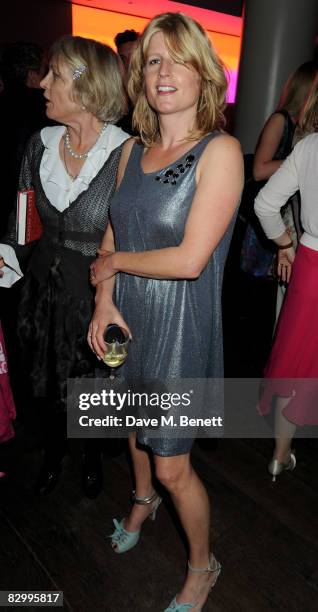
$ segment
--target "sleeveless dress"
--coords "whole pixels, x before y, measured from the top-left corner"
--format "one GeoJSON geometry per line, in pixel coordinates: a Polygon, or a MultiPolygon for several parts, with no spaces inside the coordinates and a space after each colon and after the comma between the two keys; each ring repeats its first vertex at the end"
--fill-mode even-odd
{"type": "MultiPolygon", "coordinates": [[[[265,278],[276,276],[274,270],[276,258],[276,248],[271,241],[266,238],[258,221],[253,211],[252,216],[248,223],[242,245],[241,256],[241,269],[254,277],[265,278]]],[[[276,111],[273,115],[281,114],[284,118],[284,126],[282,135],[276,151],[272,160],[283,160],[291,153],[293,145],[293,139],[296,127],[286,109],[281,109],[276,111]]],[[[262,187],[266,184],[267,180],[257,181],[251,177],[245,184],[243,196],[242,200],[248,200],[249,206],[253,209],[254,200],[262,187]]],[[[288,225],[293,232],[294,230],[294,224],[291,204],[290,202],[285,205],[283,212],[284,220],[288,221],[288,225]]]]}
{"type": "MultiPolygon", "coordinates": [[[[192,280],[159,280],[122,273],[117,274],[115,293],[117,306],[131,330],[133,336],[127,360],[120,371],[124,378],[139,379],[223,378],[223,353],[221,296],[224,267],[233,227],[233,221],[198,279],[192,280]]],[[[210,140],[218,136],[220,132],[214,131],[199,142],[186,154],[174,163],[157,172],[144,173],[141,166],[143,146],[136,142],[132,149],[123,180],[111,204],[110,215],[114,230],[116,250],[137,252],[178,246],[183,238],[185,226],[196,188],[196,167],[201,154],[210,140]]],[[[181,454],[190,451],[192,440],[147,439],[142,438],[142,442],[149,445],[156,454],[165,456],[181,454]]]]}

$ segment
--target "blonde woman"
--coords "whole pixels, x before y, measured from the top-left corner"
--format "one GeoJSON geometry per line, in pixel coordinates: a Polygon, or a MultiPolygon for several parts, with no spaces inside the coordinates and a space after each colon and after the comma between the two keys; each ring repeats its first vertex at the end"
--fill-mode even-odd
{"type": "MultiPolygon", "coordinates": [[[[130,140],[124,147],[119,173],[119,186],[111,207],[111,221],[103,241],[101,255],[92,266],[92,282],[97,288],[95,313],[90,326],[88,342],[99,357],[104,354],[103,329],[111,322],[129,328],[133,338],[128,358],[121,372],[128,378],[165,380],[170,379],[223,377],[221,303],[222,276],[231,233],[231,223],[240,198],[243,180],[242,156],[238,142],[221,131],[227,84],[222,66],[202,26],[183,14],[167,13],[154,18],[146,28],[132,59],[129,92],[135,106],[133,121],[141,136],[141,141],[130,140]],[[116,305],[112,300],[116,276],[116,305]]],[[[222,567],[209,550],[209,504],[206,491],[191,464],[190,453],[193,440],[163,437],[154,439],[144,435],[130,437],[130,447],[135,473],[136,485],[132,510],[124,520],[116,523],[111,542],[115,552],[123,553],[137,544],[143,522],[149,515],[153,518],[161,500],[153,487],[150,461],[147,450],[153,453],[156,476],[170,493],[188,540],[189,552],[188,572],[184,583],[166,611],[201,610],[222,567]]]]}
{"type": "Polygon", "coordinates": [[[312,131],[312,122],[315,115],[313,107],[315,98],[315,90],[317,86],[317,68],[314,62],[306,62],[297,68],[288,80],[283,90],[277,109],[268,119],[262,131],[256,148],[253,168],[254,180],[259,181],[267,180],[281,165],[286,156],[291,152],[292,145],[305,135],[312,131]],[[293,143],[295,130],[298,135],[293,143]]]}
{"type": "MultiPolygon", "coordinates": [[[[18,189],[34,188],[37,208],[43,225],[43,235],[34,247],[25,275],[19,314],[18,328],[21,344],[21,362],[26,370],[33,398],[40,406],[40,415],[43,425],[44,461],[36,487],[39,493],[50,493],[57,481],[65,448],[66,381],[69,376],[93,376],[95,364],[86,342],[86,334],[93,307],[94,296],[89,283],[89,266],[94,258],[108,221],[108,209],[114,190],[122,143],[129,137],[114,124],[126,111],[126,100],[117,56],[111,48],[89,39],[68,36],[57,41],[51,49],[49,71],[41,83],[46,101],[47,116],[62,125],[45,128],[31,137],[24,155],[18,189]]],[[[20,270],[16,255],[20,261],[29,247],[18,247],[15,238],[15,224],[12,218],[7,244],[0,246],[0,254],[11,267],[20,270]]],[[[89,497],[95,496],[100,488],[101,473],[86,465],[84,488],[89,497]]],[[[20,278],[4,265],[4,275],[0,281],[6,286],[20,278]]],[[[99,466],[98,457],[92,462],[99,466]]]]}

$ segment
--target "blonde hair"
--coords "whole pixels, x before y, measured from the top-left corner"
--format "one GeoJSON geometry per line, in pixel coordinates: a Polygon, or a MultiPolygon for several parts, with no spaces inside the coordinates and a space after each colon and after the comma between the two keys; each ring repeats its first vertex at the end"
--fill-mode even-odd
{"type": "Polygon", "coordinates": [[[298,141],[299,140],[309,134],[314,132],[318,130],[318,70],[316,70],[316,74],[306,100],[301,110],[295,135],[298,141]]]}
{"type": "Polygon", "coordinates": [[[74,100],[101,121],[115,123],[127,112],[127,102],[120,70],[118,57],[114,51],[108,46],[94,40],[76,36],[65,36],[55,42],[50,51],[50,59],[57,62],[64,61],[73,73],[79,68],[80,76],[73,81],[73,90],[74,100]],[[82,67],[86,68],[81,72],[82,67]]]}
{"type": "Polygon", "coordinates": [[[307,106],[307,100],[312,90],[315,79],[317,76],[317,68],[314,62],[310,61],[299,66],[295,72],[290,76],[283,90],[278,106],[278,110],[285,108],[298,124],[304,113],[305,106],[307,106]]]}
{"type": "Polygon", "coordinates": [[[145,29],[140,39],[131,61],[130,76],[128,83],[128,92],[135,107],[133,115],[133,126],[139,133],[143,142],[147,146],[152,146],[160,137],[157,113],[149,105],[145,92],[144,69],[151,37],[158,32],[162,32],[171,58],[176,62],[193,67],[201,78],[201,92],[197,108],[196,125],[189,135],[188,140],[198,140],[214,129],[223,127],[225,123],[223,112],[225,105],[225,96],[227,88],[227,82],[223,66],[211,44],[205,31],[200,24],[184,14],[178,13],[164,13],[153,18],[145,29]]]}

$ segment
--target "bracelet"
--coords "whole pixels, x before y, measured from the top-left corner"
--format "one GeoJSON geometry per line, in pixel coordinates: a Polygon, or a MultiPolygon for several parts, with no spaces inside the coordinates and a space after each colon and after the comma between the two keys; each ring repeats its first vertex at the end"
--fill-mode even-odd
{"type": "Polygon", "coordinates": [[[285,245],[277,245],[278,250],[283,250],[293,247],[293,243],[292,241],[287,244],[285,245]]]}

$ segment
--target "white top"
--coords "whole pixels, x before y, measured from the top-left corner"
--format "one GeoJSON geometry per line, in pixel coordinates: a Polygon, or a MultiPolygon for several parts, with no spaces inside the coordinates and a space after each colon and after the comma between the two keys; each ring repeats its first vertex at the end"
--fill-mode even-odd
{"type": "MultiPolygon", "coordinates": [[[[40,166],[40,178],[45,193],[51,204],[60,212],[64,211],[81,193],[87,189],[91,181],[97,174],[113,150],[131,136],[116,126],[109,124],[90,151],[77,177],[73,179],[68,175],[59,154],[59,143],[65,131],[65,126],[45,127],[41,132],[41,138],[45,147],[40,166]]],[[[14,249],[10,246],[0,244],[0,254],[9,265],[20,273],[17,274],[5,266],[2,269],[4,276],[0,278],[0,287],[11,287],[22,275],[14,249]]]]}
{"type": "Polygon", "coordinates": [[[65,132],[65,127],[61,126],[47,127],[41,130],[41,135],[42,141],[45,147],[40,166],[40,176],[42,185],[46,195],[53,206],[58,210],[62,212],[77,198],[79,194],[87,189],[91,181],[96,175],[108,158],[112,151],[130,136],[116,126],[109,124],[90,151],[77,177],[73,179],[68,175],[59,154],[59,144],[62,137],[65,132]]]}
{"type": "Polygon", "coordinates": [[[267,237],[274,240],[279,237],[285,232],[286,228],[280,213],[280,209],[299,188],[301,197],[301,221],[304,231],[300,239],[301,244],[318,251],[318,134],[316,133],[308,136],[299,142],[277,171],[272,176],[260,191],[255,200],[255,211],[267,237]]]}
{"type": "Polygon", "coordinates": [[[18,279],[24,276],[20,268],[14,249],[10,245],[0,244],[0,254],[3,258],[5,263],[9,265],[10,267],[5,266],[0,269],[4,274],[0,279],[0,287],[10,288],[18,279]]]}

